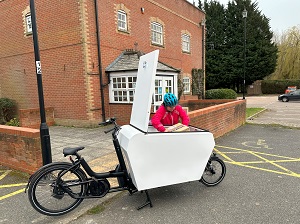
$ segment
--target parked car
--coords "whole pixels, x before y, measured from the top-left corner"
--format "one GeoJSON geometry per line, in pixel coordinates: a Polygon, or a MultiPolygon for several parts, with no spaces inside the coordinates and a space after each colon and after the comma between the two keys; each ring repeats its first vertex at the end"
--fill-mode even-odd
{"type": "Polygon", "coordinates": [[[288,86],[286,90],[285,89],[285,94],[290,93],[288,92],[295,91],[297,88],[297,86],[288,86]]]}
{"type": "Polygon", "coordinates": [[[297,89],[297,90],[289,92],[290,93],[280,95],[278,96],[278,100],[283,102],[287,102],[291,100],[300,100],[300,89],[297,89]]]}

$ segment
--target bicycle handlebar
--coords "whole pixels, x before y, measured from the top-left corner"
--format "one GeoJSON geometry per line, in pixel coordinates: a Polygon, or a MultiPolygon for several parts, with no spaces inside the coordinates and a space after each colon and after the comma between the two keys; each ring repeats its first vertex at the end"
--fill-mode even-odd
{"type": "Polygon", "coordinates": [[[105,126],[111,124],[115,124],[116,122],[115,123],[116,119],[117,118],[110,118],[105,121],[99,123],[99,125],[101,125],[105,126]]]}
{"type": "Polygon", "coordinates": [[[103,122],[100,122],[99,125],[101,125],[106,126],[110,124],[114,124],[114,127],[111,129],[104,131],[105,135],[106,134],[114,130],[118,129],[119,126],[118,126],[116,122],[116,118],[109,118],[109,119],[103,122]]]}

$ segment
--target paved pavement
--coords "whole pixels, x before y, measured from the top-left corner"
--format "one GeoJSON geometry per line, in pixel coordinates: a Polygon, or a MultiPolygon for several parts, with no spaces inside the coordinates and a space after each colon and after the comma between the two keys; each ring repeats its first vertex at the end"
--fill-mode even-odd
{"type": "Polygon", "coordinates": [[[86,161],[91,161],[95,159],[103,156],[113,152],[113,145],[111,135],[111,133],[105,134],[104,131],[109,129],[113,126],[108,126],[96,128],[80,128],[57,126],[49,127],[51,146],[52,156],[53,163],[55,161],[64,161],[67,159],[63,157],[62,150],[63,148],[68,147],[84,146],[86,148],[82,152],[86,161]]]}
{"type": "MultiPolygon", "coordinates": [[[[299,181],[299,170],[289,172],[294,174],[293,179],[281,179],[285,174],[280,173],[279,177],[274,179],[268,176],[263,177],[268,183],[277,185],[275,190],[270,189],[268,185],[264,184],[260,187],[256,187],[265,182],[258,175],[247,170],[240,174],[236,166],[236,162],[224,152],[224,148],[216,146],[232,173],[227,175],[224,181],[216,188],[195,187],[194,183],[165,188],[154,190],[155,209],[146,209],[140,213],[136,212],[134,206],[139,204],[143,197],[135,196],[128,203],[128,195],[112,201],[118,201],[106,208],[105,212],[92,216],[80,216],[91,208],[104,202],[115,196],[117,194],[109,194],[103,199],[95,199],[85,200],[79,207],[69,214],[59,217],[47,217],[39,214],[30,205],[26,194],[20,193],[28,180],[20,175],[9,176],[7,171],[0,169],[0,208],[1,212],[0,223],[101,223],[109,223],[122,221],[126,223],[172,223],[166,220],[168,216],[177,217],[177,220],[186,219],[191,213],[184,213],[187,208],[192,211],[197,210],[195,216],[203,220],[211,221],[210,211],[215,217],[217,210],[223,217],[225,222],[213,220],[212,223],[231,223],[227,213],[221,212],[223,206],[226,212],[230,207],[243,206],[247,208],[247,200],[252,200],[242,195],[246,192],[236,187],[246,188],[241,183],[247,183],[246,191],[253,192],[262,191],[265,195],[269,189],[272,193],[262,197],[269,202],[268,196],[274,197],[273,193],[277,193],[277,188],[285,184],[290,187],[284,189],[292,193],[294,198],[299,198],[298,192],[294,192],[295,181],[299,181]],[[200,191],[204,201],[214,200],[216,207],[206,207],[193,199],[200,191]],[[177,208],[172,212],[173,207],[180,202],[185,202],[186,209],[182,207],[177,208]],[[221,194],[225,190],[232,189],[227,196],[233,197],[233,201],[221,194]],[[10,179],[18,177],[18,186],[10,184],[10,179]],[[162,220],[151,219],[151,214],[157,214],[162,220]],[[124,221],[124,217],[128,218],[128,214],[132,216],[131,221],[124,221]],[[194,202],[189,207],[188,199],[194,202]],[[155,212],[164,212],[167,216],[155,212]],[[249,182],[247,176],[253,180],[249,182]],[[179,200],[172,201],[175,197],[179,200]],[[237,198],[233,194],[237,192],[237,198]],[[194,192],[187,197],[190,192],[194,192]],[[239,197],[244,198],[239,201],[239,197]],[[165,203],[170,205],[165,207],[165,203]],[[114,207],[119,208],[114,211],[114,207]],[[147,221],[143,221],[144,216],[147,221]]],[[[81,153],[96,172],[113,169],[117,163],[112,144],[110,134],[105,135],[103,131],[110,127],[104,127],[89,129],[54,126],[50,128],[50,133],[53,161],[66,161],[62,154],[62,148],[70,146],[82,146],[86,147],[81,153]]],[[[255,154],[249,148],[255,150],[259,147],[265,150],[276,148],[276,153],[281,154],[280,149],[285,148],[284,143],[292,148],[292,154],[285,155],[285,159],[294,158],[296,163],[299,159],[299,142],[296,150],[293,142],[285,139],[293,139],[292,133],[299,130],[283,129],[279,127],[272,127],[256,126],[246,125],[222,137],[216,139],[217,144],[227,147],[231,150],[240,149],[240,155],[245,149],[250,155],[255,154]],[[275,142],[276,138],[285,140],[275,142]],[[236,145],[237,141],[243,146],[236,145]],[[238,141],[237,135],[241,139],[238,141]]],[[[293,127],[300,127],[300,119],[296,112],[300,107],[300,102],[289,102],[285,103],[277,101],[277,96],[263,96],[259,97],[247,97],[247,107],[262,107],[266,110],[246,122],[262,124],[278,124],[293,127]]],[[[292,205],[289,212],[282,216],[284,222],[272,222],[275,223],[286,223],[287,215],[293,215],[294,209],[298,205],[294,205],[292,199],[288,197],[283,204],[285,209],[287,204],[292,205]]],[[[258,202],[253,201],[254,207],[259,208],[262,202],[257,197],[258,202]]],[[[285,170],[294,170],[294,165],[300,162],[288,166],[285,170]]],[[[191,216],[190,223],[198,223],[191,216]]],[[[174,223],[188,223],[174,220],[170,219],[174,223]]],[[[255,223],[270,223],[266,222],[252,222],[255,223]]],[[[270,210],[263,206],[263,210],[270,210]]],[[[260,166],[260,170],[265,169],[260,166]]],[[[126,195],[125,191],[122,195],[126,195]]],[[[241,223],[249,223],[241,221],[241,223]]]]}
{"type": "Polygon", "coordinates": [[[282,102],[277,100],[278,96],[266,96],[250,97],[246,97],[247,103],[247,107],[252,107],[265,108],[265,110],[257,116],[247,120],[248,123],[261,124],[274,124],[291,127],[300,127],[300,118],[299,114],[300,108],[300,102],[298,101],[282,102]]]}

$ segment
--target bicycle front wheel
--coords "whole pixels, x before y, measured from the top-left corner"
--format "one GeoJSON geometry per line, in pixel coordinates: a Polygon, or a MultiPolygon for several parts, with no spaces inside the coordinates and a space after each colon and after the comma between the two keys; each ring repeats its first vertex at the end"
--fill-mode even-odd
{"type": "Polygon", "coordinates": [[[76,197],[80,197],[86,194],[87,188],[86,184],[80,183],[86,180],[86,176],[84,172],[79,168],[73,170],[69,170],[72,164],[68,163],[53,163],[53,164],[46,166],[45,169],[40,171],[31,181],[28,188],[28,197],[30,202],[34,209],[41,213],[45,215],[52,216],[56,216],[65,214],[76,208],[82,201],[82,198],[73,198],[76,197]],[[73,197],[69,196],[72,195],[73,197]]]}
{"type": "Polygon", "coordinates": [[[214,157],[210,158],[207,164],[204,172],[201,179],[200,180],[204,185],[209,186],[215,186],[219,184],[224,178],[226,173],[226,168],[225,164],[222,160],[217,157],[214,157]]]}

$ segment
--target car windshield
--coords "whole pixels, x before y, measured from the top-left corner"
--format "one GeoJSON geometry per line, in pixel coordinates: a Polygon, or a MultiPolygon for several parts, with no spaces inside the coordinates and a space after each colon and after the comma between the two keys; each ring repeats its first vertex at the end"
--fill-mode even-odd
{"type": "Polygon", "coordinates": [[[289,95],[300,95],[300,90],[294,90],[296,91],[292,91],[287,94],[289,95]]]}

